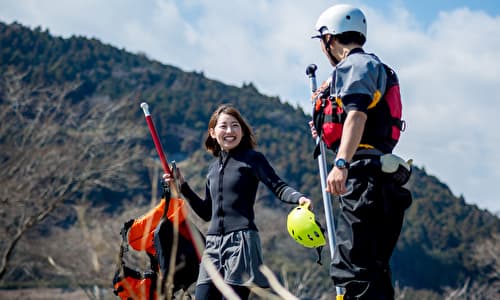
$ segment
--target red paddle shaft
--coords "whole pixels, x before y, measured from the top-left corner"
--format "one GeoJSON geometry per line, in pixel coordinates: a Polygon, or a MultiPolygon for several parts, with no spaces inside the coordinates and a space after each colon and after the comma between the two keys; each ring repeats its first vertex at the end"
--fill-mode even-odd
{"type": "MultiPolygon", "coordinates": [[[[152,137],[157,151],[163,167],[165,173],[168,173],[174,179],[174,175],[168,164],[166,155],[161,144],[150,113],[148,104],[144,102],[140,104],[140,105],[145,115],[146,120],[152,137]]],[[[184,227],[187,231],[187,237],[193,244],[196,250],[197,255],[200,262],[201,260],[201,254],[203,250],[203,240],[199,234],[194,234],[188,222],[183,222],[179,225],[181,231],[184,227]]],[[[175,195],[178,195],[177,189],[174,184],[174,190],[172,191],[175,195]]],[[[179,197],[175,196],[173,197],[179,197]]]]}
{"type": "Polygon", "coordinates": [[[145,115],[146,120],[152,137],[157,151],[162,165],[165,173],[167,173],[171,176],[173,176],[172,172],[167,162],[167,158],[160,141],[150,113],[149,111],[149,107],[147,103],[144,102],[140,104],[140,105],[145,115]]]}

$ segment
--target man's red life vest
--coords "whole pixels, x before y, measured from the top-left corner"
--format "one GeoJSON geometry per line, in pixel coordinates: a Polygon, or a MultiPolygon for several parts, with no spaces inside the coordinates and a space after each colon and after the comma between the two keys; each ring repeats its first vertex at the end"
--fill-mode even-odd
{"type": "MultiPolygon", "coordinates": [[[[405,123],[402,119],[402,105],[399,85],[399,81],[395,72],[391,68],[384,64],[384,66],[387,76],[386,90],[380,101],[373,107],[368,109],[367,114],[367,119],[360,144],[375,148],[385,153],[391,153],[400,138],[400,134],[405,128],[405,123]]],[[[313,121],[316,129],[328,148],[334,150],[338,148],[342,134],[343,126],[347,115],[341,104],[330,96],[330,81],[325,81],[316,92],[312,96],[315,101],[315,105],[313,113],[313,121]]],[[[318,147],[315,151],[315,158],[319,154],[318,147]]]]}

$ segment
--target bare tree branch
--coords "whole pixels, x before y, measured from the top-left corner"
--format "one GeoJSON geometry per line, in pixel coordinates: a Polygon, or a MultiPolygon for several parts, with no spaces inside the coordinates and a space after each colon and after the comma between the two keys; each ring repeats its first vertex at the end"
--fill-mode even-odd
{"type": "Polygon", "coordinates": [[[280,284],[278,280],[274,274],[267,266],[263,265],[262,264],[259,268],[260,270],[268,280],[273,290],[284,299],[287,300],[297,300],[300,299],[296,297],[280,284]]]}
{"type": "Polygon", "coordinates": [[[144,135],[144,127],[137,124],[130,118],[134,103],[125,98],[114,101],[103,98],[93,98],[75,103],[69,96],[80,84],[72,83],[62,86],[42,86],[26,83],[23,79],[26,74],[20,74],[10,71],[0,75],[0,144],[2,148],[0,155],[0,183],[2,187],[0,198],[2,205],[0,223],[0,233],[3,238],[0,242],[0,279],[3,279],[8,268],[17,265],[11,259],[19,242],[34,227],[46,220],[49,216],[55,219],[68,217],[55,215],[54,211],[68,203],[103,188],[116,191],[125,189],[138,183],[138,179],[135,170],[143,156],[138,141],[144,135]]]}

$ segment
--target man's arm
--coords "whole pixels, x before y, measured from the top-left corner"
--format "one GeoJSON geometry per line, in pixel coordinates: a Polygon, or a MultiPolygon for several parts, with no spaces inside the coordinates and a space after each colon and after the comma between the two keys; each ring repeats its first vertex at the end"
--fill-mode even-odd
{"type": "MultiPolygon", "coordinates": [[[[353,110],[348,113],[343,126],[343,129],[341,141],[336,158],[342,158],[349,162],[351,161],[360,143],[367,118],[366,113],[359,111],[353,110]]],[[[340,169],[334,166],[328,175],[327,180],[327,191],[335,195],[340,195],[347,192],[346,184],[348,168],[340,169]]]]}

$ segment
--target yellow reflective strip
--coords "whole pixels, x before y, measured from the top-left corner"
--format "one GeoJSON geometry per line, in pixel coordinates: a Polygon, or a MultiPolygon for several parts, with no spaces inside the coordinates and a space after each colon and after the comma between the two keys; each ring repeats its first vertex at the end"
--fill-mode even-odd
{"type": "Polygon", "coordinates": [[[379,101],[380,101],[381,97],[382,96],[380,91],[378,90],[376,90],[373,96],[373,100],[372,101],[367,108],[368,109],[370,109],[376,106],[379,101]]]}
{"type": "Polygon", "coordinates": [[[335,99],[335,103],[336,102],[338,106],[342,108],[343,107],[343,103],[340,97],[336,97],[335,99]]]}
{"type": "Polygon", "coordinates": [[[374,149],[375,147],[371,145],[367,144],[359,144],[358,148],[359,146],[359,148],[374,149]]]}

